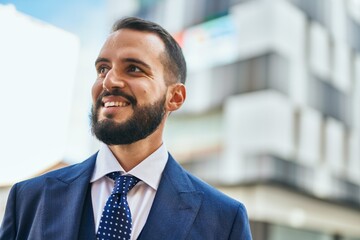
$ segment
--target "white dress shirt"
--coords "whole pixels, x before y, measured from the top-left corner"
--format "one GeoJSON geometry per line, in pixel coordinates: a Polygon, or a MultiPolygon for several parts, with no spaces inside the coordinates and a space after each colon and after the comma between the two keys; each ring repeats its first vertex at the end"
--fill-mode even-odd
{"type": "Polygon", "coordinates": [[[106,174],[116,171],[120,171],[122,175],[131,175],[136,177],[141,180],[138,184],[133,187],[127,194],[127,198],[132,217],[132,230],[131,239],[137,239],[141,231],[144,226],[148,216],[164,169],[168,158],[168,153],[165,145],[163,144],[153,153],[131,170],[129,172],[125,172],[107,145],[102,143],[99,151],[97,157],[93,174],[90,181],[92,184],[91,190],[92,202],[96,231],[97,231],[104,206],[114,187],[114,181],[106,176],[106,174]]]}

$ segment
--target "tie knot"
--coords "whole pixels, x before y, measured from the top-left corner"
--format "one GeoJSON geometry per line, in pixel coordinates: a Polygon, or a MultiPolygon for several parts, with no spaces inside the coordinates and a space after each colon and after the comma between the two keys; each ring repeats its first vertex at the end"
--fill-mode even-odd
{"type": "Polygon", "coordinates": [[[115,181],[114,189],[113,190],[113,194],[121,194],[126,195],[139,181],[139,179],[133,176],[123,176],[119,173],[121,172],[113,172],[108,174],[107,175],[107,176],[115,181]]]}

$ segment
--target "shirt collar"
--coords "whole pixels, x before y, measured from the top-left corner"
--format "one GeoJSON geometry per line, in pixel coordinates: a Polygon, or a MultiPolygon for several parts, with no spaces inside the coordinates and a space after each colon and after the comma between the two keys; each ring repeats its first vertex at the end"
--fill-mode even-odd
{"type": "Polygon", "coordinates": [[[91,183],[96,181],[103,177],[110,172],[119,171],[123,174],[128,174],[134,176],[138,178],[151,187],[155,190],[157,190],[161,177],[163,171],[167,162],[168,157],[168,153],[165,144],[163,144],[154,152],[146,158],[135,167],[128,172],[125,172],[107,145],[103,143],[101,143],[99,151],[97,157],[94,170],[92,177],[90,181],[91,183]]]}

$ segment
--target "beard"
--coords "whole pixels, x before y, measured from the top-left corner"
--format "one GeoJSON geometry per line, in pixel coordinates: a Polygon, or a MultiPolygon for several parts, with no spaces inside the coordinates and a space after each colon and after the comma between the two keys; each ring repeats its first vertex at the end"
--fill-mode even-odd
{"type": "Polygon", "coordinates": [[[144,139],[153,133],[159,126],[164,117],[165,113],[164,104],[165,106],[165,96],[154,103],[138,107],[136,99],[119,91],[110,93],[105,92],[100,95],[91,110],[90,119],[91,117],[91,127],[93,135],[95,135],[97,139],[108,145],[124,145],[133,143],[140,140],[144,139]],[[133,109],[133,113],[131,117],[123,122],[119,123],[114,120],[112,115],[108,115],[106,119],[98,120],[99,111],[102,106],[102,97],[107,95],[120,96],[126,98],[130,103],[130,105],[133,109]]]}

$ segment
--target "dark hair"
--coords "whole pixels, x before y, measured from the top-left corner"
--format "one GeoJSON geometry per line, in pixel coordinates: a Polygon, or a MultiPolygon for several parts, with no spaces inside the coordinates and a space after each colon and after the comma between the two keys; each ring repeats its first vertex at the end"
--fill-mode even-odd
{"type": "Polygon", "coordinates": [[[163,28],[159,25],[153,22],[134,17],[128,17],[119,20],[115,22],[112,28],[112,32],[115,32],[121,29],[129,29],[148,32],[154,33],[161,38],[165,45],[166,50],[163,64],[164,64],[165,71],[168,69],[176,79],[176,83],[177,82],[185,83],[186,79],[186,64],[181,48],[173,37],[163,28]]]}

